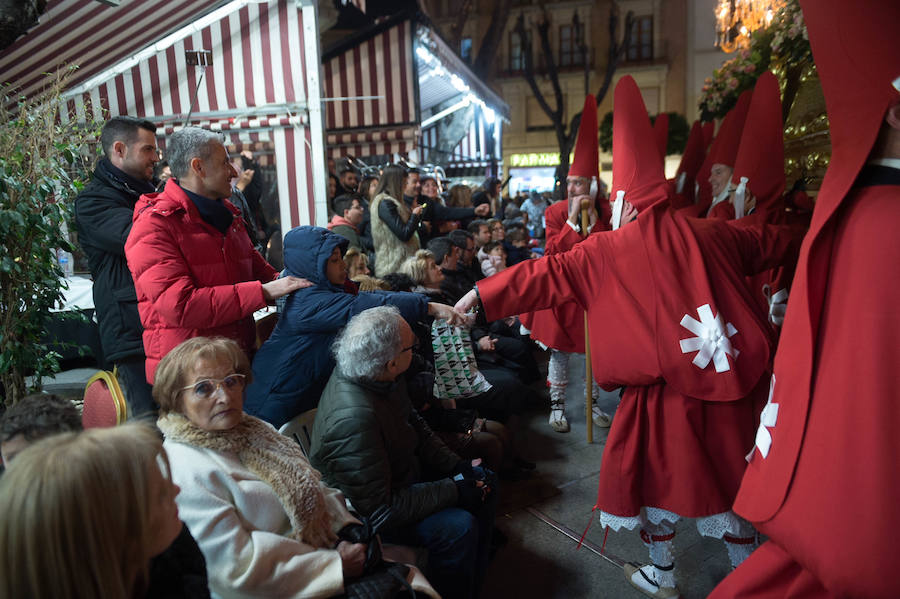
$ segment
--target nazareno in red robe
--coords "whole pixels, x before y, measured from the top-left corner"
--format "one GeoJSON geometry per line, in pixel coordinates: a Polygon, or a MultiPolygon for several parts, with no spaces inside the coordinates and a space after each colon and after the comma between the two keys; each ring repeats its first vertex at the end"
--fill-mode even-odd
{"type": "MultiPolygon", "coordinates": [[[[520,320],[531,332],[531,337],[548,347],[570,353],[584,353],[584,310],[574,302],[566,302],[550,309],[520,315],[520,320]]],[[[566,223],[568,216],[568,201],[560,201],[550,206],[545,212],[546,226],[546,237],[545,256],[566,252],[584,240],[582,236],[566,223]]],[[[608,201],[602,199],[597,202],[598,206],[598,221],[592,230],[591,235],[609,229],[610,210],[608,201]]]]}
{"type": "Polygon", "coordinates": [[[636,221],[616,231],[593,235],[568,252],[524,263],[477,284],[488,319],[550,307],[572,300],[588,312],[594,376],[605,388],[627,386],[608,438],[601,467],[598,507],[609,514],[626,517],[636,516],[642,506],[657,507],[691,518],[728,512],[745,466],[744,457],[752,446],[757,414],[765,399],[772,334],[763,310],[745,285],[745,277],[776,265],[797,249],[800,240],[786,227],[738,227],[726,222],[686,218],[668,209],[664,202],[643,211],[636,221]]]}

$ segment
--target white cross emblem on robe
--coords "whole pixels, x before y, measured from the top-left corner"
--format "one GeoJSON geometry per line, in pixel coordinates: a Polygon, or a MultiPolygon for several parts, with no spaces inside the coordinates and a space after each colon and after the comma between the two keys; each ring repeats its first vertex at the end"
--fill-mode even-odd
{"type": "Polygon", "coordinates": [[[717,374],[731,370],[726,354],[736,359],[740,352],[731,346],[730,338],[738,332],[736,328],[730,322],[726,324],[720,313],[714,317],[709,303],[696,308],[700,318],[699,322],[688,314],[684,315],[680,322],[681,326],[694,333],[696,337],[679,340],[682,353],[698,352],[691,362],[703,370],[712,360],[717,374]]]}

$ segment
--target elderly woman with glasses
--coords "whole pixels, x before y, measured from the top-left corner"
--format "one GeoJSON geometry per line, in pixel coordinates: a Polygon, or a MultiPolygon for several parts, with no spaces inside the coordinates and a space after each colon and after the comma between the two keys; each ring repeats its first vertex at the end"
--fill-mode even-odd
{"type": "Polygon", "coordinates": [[[179,513],[195,537],[207,561],[210,588],[215,595],[226,597],[329,597],[343,594],[345,583],[363,574],[367,545],[337,540],[342,527],[359,522],[348,511],[341,493],[320,483],[320,474],[309,463],[298,445],[265,423],[243,412],[243,390],[251,375],[247,357],[233,340],[196,337],[184,342],[171,351],[160,363],[152,393],[160,408],[159,427],[165,435],[164,445],[170,460],[173,481],[183,490],[178,498],[179,513]]]}

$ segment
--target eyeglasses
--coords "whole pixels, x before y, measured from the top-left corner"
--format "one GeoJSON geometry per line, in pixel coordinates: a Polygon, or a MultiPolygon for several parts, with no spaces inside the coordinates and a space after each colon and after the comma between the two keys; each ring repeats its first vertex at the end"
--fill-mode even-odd
{"type": "Polygon", "coordinates": [[[419,347],[419,346],[418,338],[413,344],[409,346],[402,349],[400,353],[402,353],[416,349],[419,347]]]}
{"type": "Polygon", "coordinates": [[[199,399],[208,399],[214,396],[220,387],[226,391],[242,388],[245,383],[245,374],[232,373],[221,379],[203,379],[191,385],[181,388],[180,391],[191,390],[199,399]]]}

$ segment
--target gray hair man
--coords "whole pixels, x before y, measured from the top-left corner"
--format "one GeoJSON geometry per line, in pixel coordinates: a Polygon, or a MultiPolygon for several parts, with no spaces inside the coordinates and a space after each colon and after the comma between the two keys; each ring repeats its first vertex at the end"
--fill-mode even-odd
{"type": "Polygon", "coordinates": [[[187,127],[171,135],[167,144],[167,156],[173,176],[161,194],[141,197],[135,208],[134,224],[125,246],[125,253],[134,279],[139,311],[144,328],[143,340],[147,356],[146,368],[147,380],[152,382],[157,365],[165,354],[183,341],[198,336],[234,338],[251,357],[255,351],[256,335],[253,313],[276,299],[312,283],[295,277],[277,278],[278,273],[254,250],[237,208],[227,200],[231,194],[230,181],[236,174],[220,135],[197,127],[187,127]]]}
{"type": "Polygon", "coordinates": [[[361,514],[368,516],[384,505],[390,506],[393,514],[381,534],[387,541],[428,547],[429,553],[428,578],[444,597],[476,596],[486,569],[497,494],[493,474],[479,466],[481,460],[465,461],[446,447],[411,406],[403,374],[409,369],[417,342],[415,334],[394,306],[370,308],[353,317],[332,346],[337,365],[323,393],[315,419],[311,445],[311,461],[330,485],[339,488],[361,514]]]}

